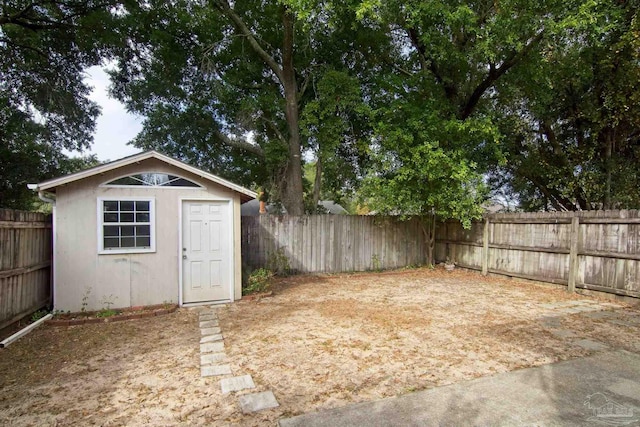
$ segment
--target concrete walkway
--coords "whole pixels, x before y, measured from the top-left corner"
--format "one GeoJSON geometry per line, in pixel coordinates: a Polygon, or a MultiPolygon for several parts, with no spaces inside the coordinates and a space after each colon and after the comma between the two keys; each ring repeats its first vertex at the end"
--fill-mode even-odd
{"type": "MultiPolygon", "coordinates": [[[[257,388],[250,374],[232,377],[232,370],[225,352],[224,339],[218,320],[217,311],[225,306],[212,306],[210,307],[198,307],[199,315],[199,325],[201,333],[200,345],[201,359],[201,377],[226,377],[219,381],[222,393],[228,394],[257,388]]],[[[238,399],[241,411],[245,413],[255,412],[280,406],[272,391],[260,392],[240,395],[238,399]]]]}
{"type": "Polygon", "coordinates": [[[282,420],[278,423],[281,427],[400,426],[430,426],[445,425],[468,426],[474,425],[527,426],[640,426],[640,355],[621,350],[599,353],[594,356],[511,372],[409,394],[399,397],[357,404],[282,420]]]}

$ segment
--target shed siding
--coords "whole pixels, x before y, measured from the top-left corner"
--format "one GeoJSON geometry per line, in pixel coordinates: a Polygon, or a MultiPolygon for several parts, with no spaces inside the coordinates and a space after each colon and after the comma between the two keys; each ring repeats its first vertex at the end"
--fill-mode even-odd
{"type": "Polygon", "coordinates": [[[179,219],[180,199],[191,199],[231,200],[233,206],[235,279],[236,299],[241,297],[240,222],[240,200],[237,193],[207,181],[156,159],[148,159],[137,164],[124,167],[99,176],[95,176],[57,188],[55,275],[56,297],[55,308],[64,311],[96,310],[106,307],[105,302],[111,302],[113,307],[124,307],[157,304],[168,302],[177,303],[179,298],[179,230],[181,226],[179,219]],[[156,249],[154,253],[98,255],[97,201],[98,197],[155,197],[155,217],[156,249]],[[181,176],[199,183],[207,188],[198,189],[173,187],[169,188],[134,187],[128,188],[99,187],[104,183],[123,175],[128,175],[147,171],[169,173],[181,176]]]}

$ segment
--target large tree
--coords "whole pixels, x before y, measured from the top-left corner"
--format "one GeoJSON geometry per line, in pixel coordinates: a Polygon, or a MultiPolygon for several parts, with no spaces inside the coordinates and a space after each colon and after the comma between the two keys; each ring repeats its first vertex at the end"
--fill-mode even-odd
{"type": "Polygon", "coordinates": [[[100,64],[112,42],[109,28],[116,2],[108,0],[89,1],[11,0],[0,4],[0,203],[1,207],[29,208],[32,197],[25,184],[68,172],[74,163],[68,161],[62,150],[83,150],[91,144],[99,107],[87,97],[91,90],[84,81],[84,70],[89,66],[100,64]]]}
{"type": "Polygon", "coordinates": [[[306,104],[321,96],[323,75],[327,72],[348,69],[348,58],[344,55],[357,33],[351,25],[329,30],[323,26],[313,25],[314,17],[299,18],[286,4],[278,2],[247,1],[230,3],[225,0],[206,2],[182,1],[170,3],[154,1],[128,7],[126,19],[130,28],[127,48],[121,51],[117,69],[113,72],[114,82],[113,93],[132,110],[145,116],[144,129],[133,143],[139,147],[160,149],[248,185],[267,187],[274,198],[282,202],[290,214],[304,213],[303,195],[302,156],[305,149],[318,150],[311,134],[302,130],[300,120],[306,104]]]}
{"type": "Polygon", "coordinates": [[[500,96],[496,108],[503,116],[501,128],[505,137],[508,162],[493,175],[496,188],[503,186],[520,201],[521,207],[527,210],[551,209],[556,210],[640,208],[640,112],[637,107],[640,103],[640,50],[638,12],[638,2],[603,1],[584,4],[577,19],[571,23],[570,30],[549,39],[544,48],[531,58],[530,66],[517,71],[510,85],[499,88],[500,96]]]}

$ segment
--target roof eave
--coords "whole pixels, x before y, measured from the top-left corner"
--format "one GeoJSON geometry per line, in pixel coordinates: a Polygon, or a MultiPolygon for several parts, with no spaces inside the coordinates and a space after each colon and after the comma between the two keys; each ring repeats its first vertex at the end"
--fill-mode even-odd
{"type": "Polygon", "coordinates": [[[38,184],[36,190],[54,192],[57,187],[96,175],[108,172],[112,170],[149,159],[154,158],[165,162],[222,186],[239,193],[242,201],[247,201],[257,197],[255,192],[182,162],[174,159],[152,150],[136,154],[82,171],[61,177],[48,180],[38,184]]]}

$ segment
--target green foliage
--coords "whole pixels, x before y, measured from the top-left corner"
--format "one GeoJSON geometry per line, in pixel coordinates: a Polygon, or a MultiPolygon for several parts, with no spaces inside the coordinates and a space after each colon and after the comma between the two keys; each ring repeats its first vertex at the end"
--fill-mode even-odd
{"type": "MultiPolygon", "coordinates": [[[[343,71],[328,70],[321,76],[314,89],[315,98],[308,102],[303,110],[300,123],[303,134],[306,138],[309,149],[314,153],[316,158],[311,171],[305,168],[305,176],[311,183],[315,183],[319,164],[321,175],[317,195],[321,199],[340,200],[353,194],[364,169],[368,166],[370,150],[369,141],[371,135],[370,118],[371,112],[363,97],[358,79],[343,71]]],[[[318,199],[313,201],[312,206],[317,204],[318,199]]]]}
{"type": "Polygon", "coordinates": [[[244,294],[261,293],[266,292],[270,289],[271,285],[271,281],[274,275],[274,274],[270,269],[260,268],[252,272],[248,279],[247,284],[244,289],[244,294]]]}
{"type": "Polygon", "coordinates": [[[374,254],[371,256],[371,260],[372,270],[374,271],[378,271],[378,272],[382,270],[381,265],[381,261],[378,255],[379,254],[374,254]]]}
{"type": "Polygon", "coordinates": [[[102,309],[96,313],[96,317],[100,318],[104,318],[111,317],[118,314],[119,313],[115,310],[107,308],[104,308],[102,309]]]}
{"type": "Polygon", "coordinates": [[[496,169],[492,182],[493,186],[515,195],[525,210],[555,209],[560,210],[615,208],[640,208],[640,188],[638,134],[640,127],[640,111],[632,106],[640,104],[640,49],[637,3],[601,2],[582,2],[576,15],[549,40],[546,49],[537,54],[526,69],[520,70],[512,76],[513,84],[500,88],[500,127],[505,137],[508,162],[504,167],[496,169]]]}
{"type": "Polygon", "coordinates": [[[108,296],[103,296],[102,302],[103,308],[100,312],[114,312],[111,308],[111,306],[115,304],[115,300],[118,298],[113,295],[112,294],[107,297],[108,296]]]}
{"type": "Polygon", "coordinates": [[[283,248],[280,248],[276,251],[271,253],[268,258],[266,264],[268,270],[279,276],[286,276],[291,273],[291,269],[289,260],[285,253],[283,248]]]}
{"type": "Polygon", "coordinates": [[[91,0],[82,2],[42,1],[19,1],[3,2],[0,7],[0,126],[0,200],[3,207],[30,209],[35,198],[25,185],[74,171],[72,166],[62,150],[83,150],[91,144],[99,107],[88,98],[90,89],[84,81],[84,68],[101,63],[115,33],[113,28],[107,29],[112,21],[111,8],[118,3],[91,0]]]}
{"type": "Polygon", "coordinates": [[[32,314],[30,318],[31,322],[35,322],[39,320],[45,316],[49,313],[47,310],[39,310],[32,314]]]}

